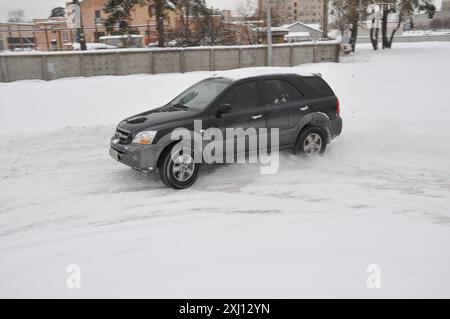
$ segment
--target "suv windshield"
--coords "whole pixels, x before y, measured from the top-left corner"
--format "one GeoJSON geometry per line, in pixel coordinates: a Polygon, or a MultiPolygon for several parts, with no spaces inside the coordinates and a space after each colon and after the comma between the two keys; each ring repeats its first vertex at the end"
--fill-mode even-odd
{"type": "Polygon", "coordinates": [[[174,99],[170,104],[173,106],[189,109],[203,109],[227,87],[231,82],[231,81],[224,78],[215,78],[213,79],[207,79],[200,82],[191,87],[174,99]]]}

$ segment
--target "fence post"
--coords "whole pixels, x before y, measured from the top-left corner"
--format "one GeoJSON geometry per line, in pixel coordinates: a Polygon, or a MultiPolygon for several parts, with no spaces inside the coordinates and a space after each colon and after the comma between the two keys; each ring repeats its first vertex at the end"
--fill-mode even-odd
{"type": "Polygon", "coordinates": [[[4,82],[9,82],[9,76],[7,67],[6,58],[7,57],[4,56],[0,57],[1,61],[0,59],[1,66],[0,64],[2,75],[3,73],[2,79],[3,77],[4,82]]]}
{"type": "Polygon", "coordinates": [[[317,63],[317,58],[316,54],[317,56],[316,47],[316,43],[314,43],[313,46],[313,63],[317,63]]]}
{"type": "Polygon", "coordinates": [[[210,69],[211,71],[215,71],[215,63],[214,54],[214,50],[213,46],[210,50],[210,69]]]}
{"type": "Polygon", "coordinates": [[[116,75],[121,75],[121,71],[122,71],[121,69],[120,56],[119,52],[116,51],[114,55],[115,71],[116,75]]]}
{"type": "Polygon", "coordinates": [[[49,76],[48,67],[48,62],[47,57],[46,55],[42,55],[41,58],[42,68],[42,72],[43,78],[45,81],[49,81],[50,80],[49,76]]]}
{"type": "Polygon", "coordinates": [[[77,53],[79,54],[80,70],[80,75],[83,77],[87,76],[86,75],[84,63],[84,57],[83,53],[79,52],[81,53],[77,53]]]}
{"type": "Polygon", "coordinates": [[[149,72],[150,74],[154,74],[155,72],[153,57],[153,52],[149,52],[148,54],[149,54],[150,65],[149,72]]]}
{"type": "Polygon", "coordinates": [[[268,50],[266,47],[265,52],[265,61],[264,66],[267,67],[269,65],[268,60],[269,59],[268,56],[268,50]]]}
{"type": "Polygon", "coordinates": [[[185,49],[183,48],[181,48],[179,52],[180,52],[180,62],[179,60],[180,66],[180,73],[185,73],[186,68],[185,65],[185,49]]]}
{"type": "Polygon", "coordinates": [[[336,46],[336,53],[335,62],[339,63],[340,61],[340,45],[338,44],[334,45],[336,46]]]}
{"type": "Polygon", "coordinates": [[[243,66],[243,52],[242,47],[239,47],[238,50],[239,51],[238,58],[238,62],[239,68],[242,68],[243,66]]]}
{"type": "Polygon", "coordinates": [[[290,44],[289,51],[289,65],[290,67],[294,66],[294,48],[293,44],[290,44]]]}

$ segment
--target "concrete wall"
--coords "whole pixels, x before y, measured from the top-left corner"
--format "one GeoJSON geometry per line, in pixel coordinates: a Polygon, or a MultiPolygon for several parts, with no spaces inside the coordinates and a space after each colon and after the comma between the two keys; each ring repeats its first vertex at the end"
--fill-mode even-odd
{"type": "MultiPolygon", "coordinates": [[[[0,54],[0,82],[8,82],[31,79],[51,80],[68,77],[111,75],[149,74],[200,71],[228,70],[237,68],[263,66],[267,65],[267,48],[263,46],[232,46],[230,47],[201,47],[195,48],[112,50],[80,52],[16,53],[0,54]]],[[[274,45],[273,50],[272,66],[291,66],[300,64],[326,61],[339,62],[339,45],[331,41],[331,43],[309,43],[274,45]]]]}

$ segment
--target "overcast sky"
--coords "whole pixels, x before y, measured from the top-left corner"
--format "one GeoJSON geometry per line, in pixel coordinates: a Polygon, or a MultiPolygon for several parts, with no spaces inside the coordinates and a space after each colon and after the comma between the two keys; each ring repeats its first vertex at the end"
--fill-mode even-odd
{"type": "MultiPolygon", "coordinates": [[[[6,21],[8,16],[8,12],[19,8],[25,11],[26,18],[30,20],[34,18],[39,18],[48,17],[50,12],[52,8],[59,6],[65,6],[66,0],[0,0],[0,22],[6,21]]],[[[241,0],[206,0],[209,6],[213,6],[217,8],[224,9],[228,9],[235,10],[237,5],[241,0]]],[[[439,10],[441,6],[441,0],[432,0],[429,2],[435,3],[439,10]]]]}
{"type": "MultiPolygon", "coordinates": [[[[25,13],[27,19],[48,17],[50,12],[52,8],[60,6],[65,6],[66,0],[0,0],[0,21],[3,22],[7,20],[8,14],[9,11],[17,9],[24,9],[25,13]]],[[[234,10],[239,0],[207,0],[208,5],[216,7],[222,9],[230,9],[234,10]]]]}

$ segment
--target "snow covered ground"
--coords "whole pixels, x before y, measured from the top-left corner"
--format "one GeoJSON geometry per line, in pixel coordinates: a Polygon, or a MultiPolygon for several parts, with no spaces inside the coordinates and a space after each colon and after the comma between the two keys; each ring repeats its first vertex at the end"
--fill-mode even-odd
{"type": "Polygon", "coordinates": [[[450,125],[450,97],[448,81],[450,43],[420,43],[416,44],[395,44],[392,50],[372,52],[366,45],[339,64],[327,63],[299,66],[291,70],[301,72],[321,72],[341,99],[344,131],[322,158],[307,160],[283,153],[280,172],[274,176],[260,175],[257,166],[239,165],[204,168],[194,188],[180,192],[165,188],[159,180],[133,171],[109,158],[108,143],[116,124],[124,117],[161,105],[186,87],[212,73],[206,72],[179,74],[64,79],[50,82],[26,81],[0,85],[0,297],[178,297],[182,298],[251,297],[277,298],[314,297],[450,297],[450,125]],[[73,264],[81,266],[81,289],[67,289],[67,266],[73,264]],[[367,289],[367,266],[377,264],[381,270],[381,289],[367,289]]]}

